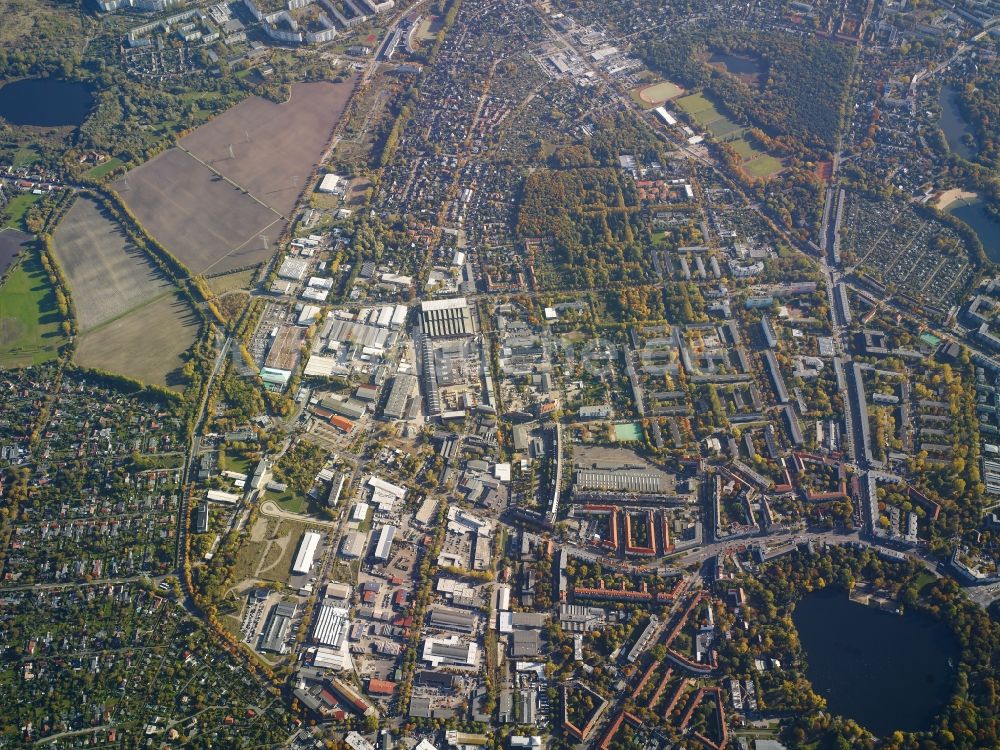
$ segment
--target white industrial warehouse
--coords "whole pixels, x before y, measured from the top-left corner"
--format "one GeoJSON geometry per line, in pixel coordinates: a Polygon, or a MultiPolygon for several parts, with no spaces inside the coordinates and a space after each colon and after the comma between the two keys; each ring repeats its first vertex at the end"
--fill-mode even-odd
{"type": "Polygon", "coordinates": [[[320,533],[312,532],[306,532],[303,537],[296,557],[292,567],[292,572],[296,574],[305,574],[309,572],[312,566],[317,548],[321,539],[320,533]]]}

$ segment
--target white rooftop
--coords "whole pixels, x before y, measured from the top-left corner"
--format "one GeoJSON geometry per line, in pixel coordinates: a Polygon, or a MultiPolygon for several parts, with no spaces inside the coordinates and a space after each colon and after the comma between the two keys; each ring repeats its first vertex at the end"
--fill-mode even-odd
{"type": "Polygon", "coordinates": [[[421,302],[421,311],[425,312],[443,310],[460,309],[467,306],[467,301],[465,297],[459,297],[455,298],[421,302]]]}

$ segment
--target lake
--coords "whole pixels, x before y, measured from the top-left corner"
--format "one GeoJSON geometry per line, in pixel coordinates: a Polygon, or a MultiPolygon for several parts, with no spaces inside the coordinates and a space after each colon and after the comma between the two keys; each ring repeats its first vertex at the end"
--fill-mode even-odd
{"type": "Polygon", "coordinates": [[[843,590],[827,589],[805,595],[791,615],[807,660],[806,674],[817,694],[825,698],[831,712],[853,719],[879,737],[886,737],[894,731],[924,731],[951,697],[956,671],[949,663],[957,665],[959,657],[958,643],[946,626],[919,612],[907,612],[902,616],[852,602],[843,590]]]}
{"type": "Polygon", "coordinates": [[[759,84],[761,75],[764,67],[761,60],[747,56],[718,52],[713,52],[707,61],[710,66],[718,70],[724,70],[748,84],[755,85],[759,84]]]}
{"type": "Polygon", "coordinates": [[[94,99],[90,87],[83,83],[49,78],[22,79],[5,84],[0,90],[0,116],[11,125],[45,127],[78,126],[83,122],[93,105],[94,99]]]}
{"type": "Polygon", "coordinates": [[[943,132],[949,147],[952,151],[968,161],[974,159],[978,150],[966,143],[963,137],[967,134],[972,135],[972,130],[962,115],[958,102],[957,90],[950,86],[943,86],[939,94],[939,101],[942,111],[937,124],[943,132]]]}
{"type": "Polygon", "coordinates": [[[966,223],[975,231],[983,245],[987,256],[993,262],[1000,263],[1000,223],[987,213],[981,200],[957,200],[945,209],[952,215],[966,223]]]}

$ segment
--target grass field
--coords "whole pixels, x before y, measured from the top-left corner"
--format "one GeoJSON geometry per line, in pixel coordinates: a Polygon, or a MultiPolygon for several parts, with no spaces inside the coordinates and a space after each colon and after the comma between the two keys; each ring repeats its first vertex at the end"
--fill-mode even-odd
{"type": "Polygon", "coordinates": [[[645,86],[638,90],[638,99],[644,104],[657,106],[682,94],[684,90],[679,86],[668,81],[661,81],[651,85],[645,86]]]}
{"type": "Polygon", "coordinates": [[[732,147],[743,160],[746,161],[754,158],[760,154],[746,139],[741,138],[729,143],[730,147],[732,147]]]}
{"type": "Polygon", "coordinates": [[[19,194],[12,198],[0,211],[0,215],[6,217],[2,225],[6,227],[12,227],[16,229],[25,230],[24,217],[28,209],[42,197],[29,192],[19,194]]]}
{"type": "Polygon", "coordinates": [[[745,129],[725,116],[722,116],[721,119],[713,121],[708,127],[714,138],[718,140],[723,141],[742,136],[745,129]]]}
{"type": "Polygon", "coordinates": [[[55,253],[66,275],[74,302],[79,330],[83,333],[128,312],[171,288],[171,283],[160,274],[141,251],[128,241],[121,228],[91,199],[78,198],[57,227],[53,237],[55,253]]]}
{"type": "Polygon", "coordinates": [[[233,451],[220,450],[219,455],[219,462],[220,470],[225,471],[232,471],[249,475],[253,473],[255,466],[254,462],[237,452],[233,451]]]}
{"type": "Polygon", "coordinates": [[[287,582],[295,555],[306,528],[305,524],[291,520],[261,519],[256,523],[266,523],[266,530],[258,534],[256,527],[251,534],[251,539],[243,543],[239,549],[234,567],[234,578],[237,582],[245,580],[262,580],[283,583],[287,582]]]}
{"type": "Polygon", "coordinates": [[[151,384],[182,390],[182,384],[176,371],[183,365],[182,355],[194,342],[198,329],[197,320],[184,300],[176,294],[167,293],[153,301],[80,336],[74,359],[79,365],[118,373],[151,384]]]}
{"type": "Polygon", "coordinates": [[[720,112],[713,103],[702,94],[698,93],[686,96],[677,100],[676,104],[683,110],[688,113],[699,126],[708,130],[716,137],[721,137],[720,133],[730,134],[740,127],[720,112]]]}
{"type": "Polygon", "coordinates": [[[777,158],[767,154],[764,154],[754,159],[743,164],[743,168],[750,174],[756,177],[763,178],[769,177],[779,172],[783,169],[783,163],[777,158]]]}
{"type": "Polygon", "coordinates": [[[16,169],[29,166],[35,163],[41,156],[40,151],[30,146],[18,148],[13,157],[12,166],[16,169]]]}
{"type": "Polygon", "coordinates": [[[54,293],[38,257],[33,252],[25,257],[0,289],[0,367],[27,366],[55,359],[58,354],[58,349],[64,342],[54,293]]]}
{"type": "Polygon", "coordinates": [[[265,499],[274,501],[282,510],[298,514],[307,514],[309,511],[309,503],[307,498],[291,490],[281,493],[269,491],[265,493],[265,499]]]}
{"type": "Polygon", "coordinates": [[[206,283],[215,295],[221,295],[231,291],[247,289],[256,272],[254,269],[247,269],[228,274],[206,278],[206,283]]]}
{"type": "Polygon", "coordinates": [[[105,162],[90,169],[85,172],[85,176],[97,179],[103,177],[124,164],[122,160],[116,157],[114,157],[105,162]]]}
{"type": "Polygon", "coordinates": [[[695,118],[698,113],[708,110],[715,110],[714,105],[701,93],[696,93],[688,95],[677,100],[676,104],[683,110],[695,118]]]}
{"type": "Polygon", "coordinates": [[[692,118],[699,127],[708,131],[714,139],[725,142],[736,151],[743,161],[743,168],[749,175],[760,178],[767,178],[781,171],[783,164],[781,160],[758,149],[745,137],[746,129],[719,111],[715,104],[699,92],[677,100],[676,104],[692,118]]]}

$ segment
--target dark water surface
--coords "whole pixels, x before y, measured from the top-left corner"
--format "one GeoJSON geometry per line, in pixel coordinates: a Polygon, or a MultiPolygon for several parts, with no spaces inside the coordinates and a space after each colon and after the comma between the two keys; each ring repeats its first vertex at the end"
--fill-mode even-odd
{"type": "Polygon", "coordinates": [[[983,245],[987,256],[993,262],[1000,263],[1000,223],[987,213],[981,201],[958,201],[946,209],[950,213],[967,224],[975,231],[983,245]]]}
{"type": "Polygon", "coordinates": [[[93,97],[90,87],[83,83],[50,78],[19,79],[0,87],[0,117],[13,125],[47,127],[78,126],[83,122],[93,105],[93,97]]]}
{"type": "Polygon", "coordinates": [[[967,160],[974,159],[978,151],[965,142],[962,136],[973,133],[971,128],[962,115],[957,99],[957,92],[953,87],[943,86],[939,94],[939,100],[942,110],[938,124],[944,134],[950,150],[967,160]]]}
{"type": "Polygon", "coordinates": [[[716,64],[722,64],[730,74],[737,75],[749,75],[756,76],[762,73],[762,64],[757,60],[744,56],[736,55],[729,53],[715,52],[709,59],[709,63],[716,64]]]}
{"type": "Polygon", "coordinates": [[[850,601],[843,591],[827,588],[804,597],[795,608],[792,618],[807,659],[806,673],[816,693],[826,698],[830,712],[853,719],[879,737],[886,737],[896,730],[917,731],[927,729],[935,716],[946,704],[952,693],[959,655],[957,642],[946,626],[919,612],[908,612],[901,616],[850,601]]]}

